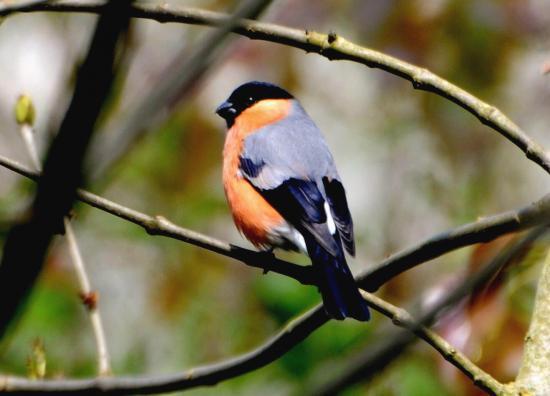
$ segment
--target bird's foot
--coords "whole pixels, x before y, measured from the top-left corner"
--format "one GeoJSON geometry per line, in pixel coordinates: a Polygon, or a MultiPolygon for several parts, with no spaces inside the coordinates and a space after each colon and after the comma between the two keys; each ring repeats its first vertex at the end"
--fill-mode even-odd
{"type": "Polygon", "coordinates": [[[268,273],[271,269],[272,264],[275,258],[274,252],[273,254],[274,248],[272,247],[265,250],[263,250],[259,252],[262,256],[262,263],[264,264],[263,269],[263,273],[264,275],[268,273]]]}

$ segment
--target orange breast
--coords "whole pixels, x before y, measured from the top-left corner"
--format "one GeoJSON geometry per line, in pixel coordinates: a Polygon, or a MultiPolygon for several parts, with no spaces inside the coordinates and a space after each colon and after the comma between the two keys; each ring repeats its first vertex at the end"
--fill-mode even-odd
{"type": "Polygon", "coordinates": [[[223,152],[223,183],[226,196],[235,223],[238,229],[257,247],[265,247],[270,245],[268,235],[270,230],[280,225],[284,222],[283,218],[253,187],[239,172],[239,158],[242,151],[246,136],[265,126],[284,118],[290,110],[291,104],[289,100],[275,99],[277,100],[263,100],[244,111],[237,117],[234,124],[230,129],[227,134],[223,152]]]}

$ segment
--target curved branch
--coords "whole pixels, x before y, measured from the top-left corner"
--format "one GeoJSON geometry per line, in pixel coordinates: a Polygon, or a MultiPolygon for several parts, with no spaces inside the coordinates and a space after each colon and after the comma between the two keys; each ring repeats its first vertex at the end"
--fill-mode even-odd
{"type": "Polygon", "coordinates": [[[550,193],[542,198],[522,208],[483,218],[475,222],[463,225],[436,235],[419,244],[406,249],[392,255],[378,265],[360,274],[357,278],[358,283],[368,291],[374,291],[392,278],[417,265],[433,259],[453,250],[478,243],[491,241],[504,234],[524,230],[536,225],[550,223],[550,193]]]}
{"type": "MultiPolygon", "coordinates": [[[[185,372],[167,376],[100,378],[81,380],[64,379],[60,380],[32,380],[18,377],[0,376],[0,391],[7,393],[24,392],[29,395],[38,394],[71,394],[75,395],[98,394],[106,395],[137,394],[148,394],[181,390],[207,385],[212,386],[226,379],[233,378],[260,368],[277,359],[329,320],[321,305],[317,306],[289,323],[282,331],[260,347],[244,355],[218,363],[189,370],[185,372]]],[[[432,330],[414,320],[408,312],[389,303],[369,293],[362,291],[362,295],[372,309],[391,319],[395,325],[408,329],[430,345],[473,380],[477,386],[493,394],[502,394],[506,387],[474,364],[464,355],[455,349],[432,330]]]]}
{"type": "MultiPolygon", "coordinates": [[[[448,361],[470,378],[474,384],[488,393],[495,395],[514,395],[514,385],[500,383],[467,358],[464,354],[452,347],[448,342],[426,326],[430,325],[448,308],[455,306],[462,300],[481,288],[512,261],[528,249],[549,230],[548,226],[539,226],[529,231],[519,239],[509,244],[495,257],[475,273],[467,277],[424,313],[417,315],[420,319],[412,322],[409,314],[395,307],[390,306],[386,310],[394,323],[409,330],[409,333],[396,333],[384,340],[387,342],[377,345],[378,349],[369,349],[366,354],[359,359],[345,372],[338,377],[315,390],[314,394],[325,395],[341,394],[347,387],[356,383],[368,381],[374,373],[382,369],[394,360],[411,344],[416,340],[413,334],[430,345],[448,361]]],[[[381,307],[389,306],[386,302],[380,300],[377,305],[381,307]]],[[[364,296],[368,294],[363,292],[364,296]]]]}
{"type": "MultiPolygon", "coordinates": [[[[415,88],[435,93],[452,101],[476,116],[483,123],[497,131],[521,149],[528,157],[550,173],[550,155],[496,108],[478,99],[464,90],[444,80],[427,70],[352,43],[334,34],[323,34],[287,28],[271,24],[243,21],[233,31],[250,38],[275,42],[318,53],[330,59],[350,60],[371,67],[376,67],[411,81],[415,88]]],[[[202,385],[210,385],[260,367],[277,358],[328,320],[320,306],[294,321],[281,333],[265,345],[250,353],[222,363],[193,370],[176,376],[158,378],[126,378],[56,381],[31,381],[10,377],[0,377],[0,390],[69,392],[73,393],[78,390],[90,393],[147,393],[180,389],[202,385]]],[[[417,264],[459,247],[493,238],[504,233],[529,227],[538,222],[531,215],[539,209],[547,216],[548,197],[538,206],[525,208],[528,214],[511,212],[475,223],[458,230],[458,237],[453,233],[443,234],[418,246],[391,258],[369,274],[363,275],[362,280],[367,286],[371,277],[376,287],[391,277],[417,264]],[[375,274],[385,274],[381,281],[375,274]],[[427,251],[433,252],[426,256],[427,251]]],[[[133,16],[158,20],[212,25],[218,25],[226,21],[226,15],[193,10],[138,5],[132,9],[133,16]]],[[[227,244],[217,245],[218,241],[181,229],[162,218],[142,218],[132,222],[142,226],[150,233],[173,237],[236,258],[240,255],[231,255],[232,246],[227,244]]],[[[59,2],[50,4],[41,4],[19,11],[79,11],[100,13],[105,3],[83,5],[70,2],[59,2]]],[[[365,293],[370,304],[398,322],[398,314],[403,324],[403,311],[392,306],[393,312],[380,304],[385,302],[365,293]]],[[[125,208],[121,213],[118,207],[103,209],[123,217],[131,213],[143,215],[125,208]]],[[[421,337],[433,343],[434,335],[421,337]]],[[[80,191],[79,199],[89,193],[80,191]]],[[[260,257],[258,253],[252,252],[254,258],[260,257]]],[[[247,255],[251,251],[243,250],[247,255]]]]}
{"type": "MultiPolygon", "coordinates": [[[[498,132],[522,150],[528,158],[550,173],[550,153],[531,138],[496,107],[479,99],[465,90],[440,77],[428,70],[374,50],[355,44],[334,33],[325,34],[267,23],[245,20],[241,20],[232,31],[251,39],[269,41],[317,53],[331,60],[348,60],[374,68],[378,68],[410,81],[415,89],[431,92],[450,100],[475,116],[484,124],[498,132]]],[[[132,17],[150,19],[165,23],[172,22],[201,25],[219,26],[227,22],[229,15],[210,11],[166,5],[136,4],[132,8],[132,17]]],[[[18,11],[23,12],[42,11],[100,13],[105,4],[102,0],[89,3],[81,3],[74,1],[57,1],[53,3],[39,4],[18,10],[13,6],[5,15],[18,11]]]]}
{"type": "MultiPolygon", "coordinates": [[[[395,306],[367,292],[361,291],[363,298],[368,302],[371,307],[392,320],[395,325],[406,329],[411,332],[431,346],[447,360],[471,379],[476,386],[491,394],[498,395],[503,394],[506,387],[476,365],[461,352],[454,348],[443,338],[434,331],[422,324],[424,319],[417,321],[405,310],[395,306]]],[[[429,313],[434,316],[437,315],[443,308],[438,306],[429,313]]]]}
{"type": "Polygon", "coordinates": [[[157,125],[169,114],[168,109],[177,102],[181,105],[182,101],[190,95],[191,87],[219,60],[226,42],[226,38],[239,21],[244,18],[256,19],[270,4],[272,0],[248,0],[238,2],[235,11],[206,36],[189,54],[188,48],[183,48],[174,55],[152,86],[141,97],[129,102],[118,122],[109,123],[104,130],[98,132],[98,141],[92,145],[87,164],[91,164],[89,174],[91,180],[100,180],[102,175],[123,158],[135,143],[141,139],[144,135],[153,130],[152,126],[157,125]]]}
{"type": "Polygon", "coordinates": [[[6,1],[0,2],[0,17],[7,15],[14,12],[20,12],[26,10],[24,9],[29,9],[41,3],[45,3],[51,0],[20,0],[14,3],[10,1],[6,1]]]}
{"type": "MultiPolygon", "coordinates": [[[[456,249],[481,242],[487,242],[508,233],[520,231],[550,221],[550,193],[537,201],[521,208],[485,218],[441,233],[414,246],[392,255],[377,266],[363,272],[356,277],[360,287],[367,291],[373,291],[395,276],[418,265],[456,249]]],[[[159,235],[182,241],[240,261],[247,265],[288,276],[305,285],[316,285],[315,273],[310,266],[301,266],[276,258],[273,254],[246,249],[176,225],[163,217],[147,215],[84,190],[77,190],[77,198],[84,203],[140,226],[152,235],[159,235]]],[[[0,156],[0,165],[35,181],[41,178],[39,174],[10,159],[0,156]]]]}
{"type": "MultiPolygon", "coordinates": [[[[303,316],[295,320],[277,336],[273,338],[265,345],[241,357],[174,376],[147,378],[104,378],[85,380],[61,380],[33,381],[12,377],[0,377],[0,390],[10,391],[24,390],[28,391],[49,390],[53,392],[77,392],[81,394],[102,392],[108,394],[131,392],[152,393],[204,385],[211,385],[266,365],[289,350],[328,320],[322,306],[318,305],[303,316]]],[[[391,268],[394,264],[401,272],[436,256],[466,245],[495,238],[503,234],[547,222],[550,215],[550,194],[524,208],[488,218],[449,231],[391,257],[370,274],[366,273],[360,276],[361,282],[369,286],[371,277],[375,280],[374,285],[381,280],[375,276],[382,273],[385,267],[393,276],[398,272],[391,268]],[[430,246],[438,252],[433,256],[428,255],[430,246]]],[[[150,216],[125,207],[80,189],[77,198],[90,205],[141,226],[150,233],[174,238],[242,261],[246,264],[276,271],[308,284],[314,284],[310,267],[303,267],[280,260],[272,267],[265,264],[266,255],[234,246],[177,226],[163,218],[150,216]],[[253,261],[242,260],[242,255],[253,261]]],[[[459,367],[469,364],[436,334],[428,332],[422,338],[437,349],[459,367]]],[[[362,293],[373,308],[395,321],[403,311],[367,293],[362,293]]],[[[34,180],[39,178],[38,174],[28,170],[16,162],[0,156],[0,165],[34,180]]],[[[481,372],[485,384],[499,386],[497,382],[485,373],[481,372]]]]}
{"type": "Polygon", "coordinates": [[[214,385],[226,379],[232,378],[247,373],[264,366],[277,359],[329,320],[322,309],[314,308],[292,321],[279,333],[257,349],[238,357],[210,365],[195,368],[182,373],[164,376],[144,377],[109,377],[79,380],[64,379],[58,380],[30,380],[25,378],[6,376],[0,376],[0,392],[11,393],[23,392],[28,395],[39,394],[107,395],[140,394],[149,394],[188,389],[194,387],[209,385],[214,385]]]}
{"type": "MultiPolygon", "coordinates": [[[[315,275],[310,266],[302,266],[278,259],[271,253],[255,251],[240,247],[182,227],[178,226],[161,216],[153,216],[139,212],[79,188],[77,192],[77,199],[91,206],[142,227],[149,235],[159,235],[178,240],[240,261],[247,265],[264,270],[264,272],[272,271],[292,278],[305,285],[316,285],[315,275]]],[[[36,182],[41,178],[39,173],[28,169],[16,161],[0,156],[0,165],[11,170],[36,182]]]]}

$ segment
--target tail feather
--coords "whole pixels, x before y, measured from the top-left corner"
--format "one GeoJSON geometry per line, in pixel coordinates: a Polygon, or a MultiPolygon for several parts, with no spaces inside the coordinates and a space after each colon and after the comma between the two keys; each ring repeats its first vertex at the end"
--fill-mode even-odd
{"type": "Polygon", "coordinates": [[[337,241],[340,248],[339,254],[335,257],[322,248],[315,240],[310,240],[306,239],[306,243],[310,257],[314,266],[320,275],[319,289],[322,296],[325,309],[328,315],[336,320],[342,320],[349,316],[360,321],[368,321],[370,317],[368,306],[360,294],[353,277],[345,260],[344,254],[339,240],[337,241]]]}

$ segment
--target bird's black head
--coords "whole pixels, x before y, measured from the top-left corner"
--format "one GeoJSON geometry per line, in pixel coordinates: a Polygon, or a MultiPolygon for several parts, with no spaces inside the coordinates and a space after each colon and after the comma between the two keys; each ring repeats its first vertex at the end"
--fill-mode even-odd
{"type": "Polygon", "coordinates": [[[261,100],[268,99],[293,99],[292,95],[283,89],[273,84],[266,82],[252,81],[244,84],[235,89],[226,101],[221,104],[216,110],[216,113],[220,116],[225,119],[229,129],[233,125],[235,118],[245,110],[261,100]]]}

